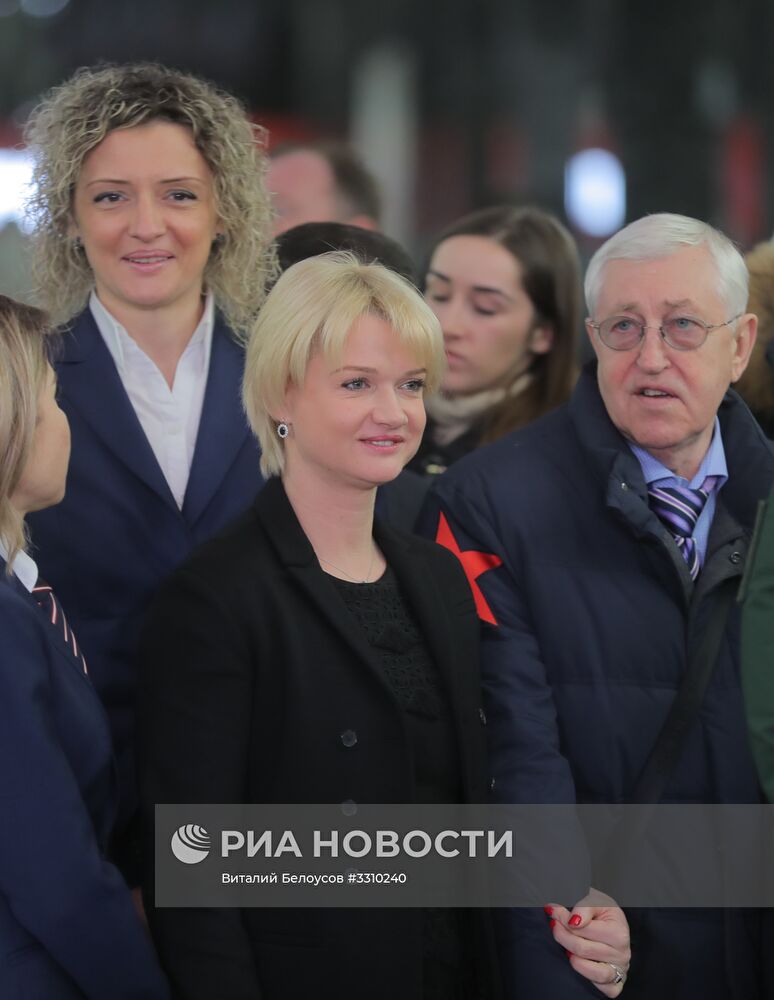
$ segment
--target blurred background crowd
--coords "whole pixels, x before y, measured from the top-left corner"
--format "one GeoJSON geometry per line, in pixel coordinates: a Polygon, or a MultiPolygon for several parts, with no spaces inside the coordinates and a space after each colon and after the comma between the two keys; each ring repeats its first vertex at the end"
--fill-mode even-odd
{"type": "Polygon", "coordinates": [[[769,49],[774,32],[774,6],[764,0],[613,3],[605,0],[448,0],[441,6],[397,0],[375,6],[348,0],[219,0],[147,0],[107,5],[97,0],[0,0],[0,291],[23,297],[29,293],[29,275],[19,234],[19,195],[29,173],[19,137],[27,114],[43,91],[69,76],[76,67],[98,61],[157,60],[209,78],[239,96],[256,121],[268,128],[271,148],[286,141],[340,139],[349,141],[378,181],[382,196],[381,227],[420,258],[437,231],[469,210],[496,203],[536,204],[558,215],[578,240],[583,259],[625,222],[651,211],[674,211],[704,219],[722,228],[745,250],[769,236],[774,226],[768,158],[774,78],[769,49]]]}
{"type": "MultiPolygon", "coordinates": [[[[751,259],[751,307],[762,317],[759,344],[740,389],[769,434],[774,427],[774,395],[767,349],[774,336],[774,305],[769,290],[774,269],[774,201],[768,151],[772,138],[774,76],[767,46],[774,35],[774,6],[764,0],[613,3],[606,0],[448,0],[442,7],[396,0],[371,8],[350,0],[221,0],[144,0],[107,7],[96,0],[0,0],[0,293],[35,302],[23,211],[32,169],[21,135],[30,112],[42,94],[84,64],[154,60],[205,77],[236,95],[263,133],[272,161],[267,184],[273,196],[277,234],[305,221],[332,220],[379,230],[405,247],[421,285],[441,232],[471,211],[493,205],[535,206],[556,216],[576,241],[582,268],[604,240],[634,218],[661,210],[707,220],[729,235],[751,259]]],[[[579,322],[572,338],[581,360],[590,353],[579,322]]]]}

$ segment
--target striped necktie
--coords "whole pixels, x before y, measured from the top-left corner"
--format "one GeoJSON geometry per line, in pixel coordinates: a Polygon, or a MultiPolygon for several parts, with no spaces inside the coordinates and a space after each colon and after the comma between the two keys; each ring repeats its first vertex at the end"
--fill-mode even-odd
{"type": "Polygon", "coordinates": [[[86,662],[75,636],[68,624],[65,615],[50,586],[39,578],[32,591],[32,595],[41,609],[46,615],[53,627],[57,629],[63,637],[66,644],[82,668],[84,673],[88,673],[86,662]]]}
{"type": "Polygon", "coordinates": [[[654,486],[648,492],[650,507],[670,532],[687,563],[692,580],[696,580],[700,570],[700,558],[696,542],[693,536],[697,521],[716,482],[717,477],[708,475],[698,489],[683,487],[664,487],[654,486]]]}

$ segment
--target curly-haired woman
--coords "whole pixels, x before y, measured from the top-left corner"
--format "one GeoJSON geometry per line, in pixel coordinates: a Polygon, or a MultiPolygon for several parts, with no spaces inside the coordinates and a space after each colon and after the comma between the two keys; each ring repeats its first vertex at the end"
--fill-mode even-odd
{"type": "MultiPolygon", "coordinates": [[[[249,503],[260,486],[259,453],[242,412],[239,396],[243,364],[241,337],[262,305],[264,281],[274,266],[269,248],[270,204],[262,182],[264,161],[259,134],[234,98],[197,78],[153,64],[85,68],[47,95],[28,121],[27,139],[35,161],[36,191],[31,205],[39,293],[56,323],[63,324],[63,349],[57,363],[61,405],[71,422],[73,445],[66,501],[56,509],[31,516],[30,523],[42,572],[61,597],[88,657],[92,679],[108,708],[122,782],[120,825],[125,826],[135,811],[133,720],[135,639],[147,604],[160,583],[198,542],[216,533],[249,503]]],[[[122,857],[126,873],[132,877],[131,858],[122,857]]],[[[121,848],[135,840],[122,836],[121,848]]]]}

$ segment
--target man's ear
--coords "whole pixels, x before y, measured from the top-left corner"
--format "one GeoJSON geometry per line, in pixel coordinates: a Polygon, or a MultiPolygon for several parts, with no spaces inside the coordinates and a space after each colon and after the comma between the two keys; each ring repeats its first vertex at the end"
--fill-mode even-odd
{"type": "Polygon", "coordinates": [[[734,352],[731,371],[731,383],[737,382],[747,367],[757,336],[758,318],[755,314],[746,313],[737,322],[737,328],[734,339],[734,352]]]}
{"type": "Polygon", "coordinates": [[[592,324],[591,318],[586,318],[584,326],[593,350],[598,358],[600,353],[600,341],[597,332],[592,324]]]}

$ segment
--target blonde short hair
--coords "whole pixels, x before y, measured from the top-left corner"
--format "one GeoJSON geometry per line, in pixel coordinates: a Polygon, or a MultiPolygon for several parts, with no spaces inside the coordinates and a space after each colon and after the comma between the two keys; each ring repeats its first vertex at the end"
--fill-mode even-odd
{"type": "Polygon", "coordinates": [[[420,365],[426,369],[426,388],[433,392],[439,385],[445,364],[442,333],[437,318],[415,288],[394,272],[378,264],[364,263],[351,253],[336,252],[324,254],[300,261],[286,270],[268,295],[248,341],[243,384],[243,401],[248,420],[261,445],[261,470],[265,476],[281,474],[284,466],[284,451],[276,430],[287,386],[303,384],[310,358],[319,349],[327,359],[340,357],[352,326],[362,315],[374,315],[383,319],[395,330],[398,340],[416,353],[420,365]]]}
{"type": "Polygon", "coordinates": [[[8,551],[7,568],[9,573],[15,556],[27,546],[23,516],[11,503],[11,498],[17,486],[31,451],[37,417],[39,395],[45,385],[48,362],[47,336],[49,329],[49,318],[40,310],[0,295],[0,538],[8,551]]]}
{"type": "Polygon", "coordinates": [[[250,124],[238,100],[202,79],[152,63],[80,68],[71,78],[48,93],[29,118],[24,134],[34,161],[33,192],[27,208],[33,227],[33,258],[38,298],[49,310],[53,323],[64,323],[84,308],[93,283],[93,274],[83,251],[70,236],[73,194],[84,159],[112,130],[131,128],[159,120],[179,124],[190,129],[196,146],[212,172],[218,216],[224,237],[214,244],[205,269],[204,284],[213,294],[229,325],[236,331],[247,331],[262,303],[265,281],[274,274],[274,256],[271,247],[271,203],[263,182],[266,165],[263,130],[250,124]]]}

